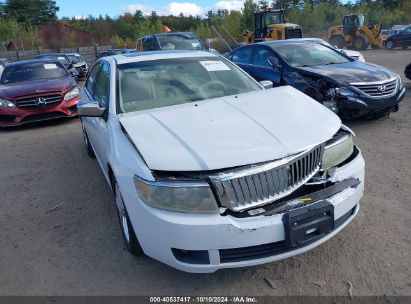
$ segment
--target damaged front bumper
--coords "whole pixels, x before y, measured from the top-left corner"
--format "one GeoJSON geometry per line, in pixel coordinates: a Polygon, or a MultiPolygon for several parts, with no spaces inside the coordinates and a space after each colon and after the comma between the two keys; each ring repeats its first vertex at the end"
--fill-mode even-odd
{"type": "Polygon", "coordinates": [[[359,210],[359,202],[363,194],[364,184],[364,161],[358,148],[356,153],[350,161],[342,166],[335,169],[328,178],[329,186],[322,191],[316,191],[307,196],[300,196],[282,204],[271,204],[283,209],[270,209],[264,205],[265,213],[240,217],[232,214],[195,214],[168,212],[150,207],[129,194],[124,194],[123,200],[128,200],[127,205],[130,218],[145,254],[162,262],[178,269],[189,272],[209,273],[219,269],[257,265],[282,259],[308,251],[323,243],[335,235],[353,219],[359,210]],[[308,219],[316,216],[316,221],[322,223],[317,225],[308,219]]]}
{"type": "Polygon", "coordinates": [[[360,96],[349,96],[341,100],[339,104],[339,109],[349,110],[352,116],[360,116],[375,113],[377,114],[383,112],[395,112],[398,108],[399,103],[402,101],[405,95],[406,90],[404,87],[398,91],[396,95],[389,97],[375,98],[360,96]]]}

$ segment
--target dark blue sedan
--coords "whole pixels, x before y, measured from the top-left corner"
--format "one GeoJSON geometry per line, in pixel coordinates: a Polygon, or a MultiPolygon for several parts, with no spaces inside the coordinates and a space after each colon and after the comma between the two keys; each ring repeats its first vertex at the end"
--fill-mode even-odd
{"type": "Polygon", "coordinates": [[[339,51],[312,40],[298,39],[264,42],[240,47],[225,55],[242,68],[250,75],[258,81],[269,80],[273,82],[275,86],[290,85],[310,96],[341,116],[347,118],[388,114],[398,110],[398,105],[404,96],[405,90],[399,75],[383,67],[354,60],[339,51]]]}

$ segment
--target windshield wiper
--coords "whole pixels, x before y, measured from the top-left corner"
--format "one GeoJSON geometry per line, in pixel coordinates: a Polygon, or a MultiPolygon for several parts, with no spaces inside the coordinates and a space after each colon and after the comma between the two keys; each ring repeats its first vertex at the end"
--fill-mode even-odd
{"type": "Polygon", "coordinates": [[[325,65],[337,64],[339,63],[335,62],[331,61],[331,62],[324,64],[325,65]]]}

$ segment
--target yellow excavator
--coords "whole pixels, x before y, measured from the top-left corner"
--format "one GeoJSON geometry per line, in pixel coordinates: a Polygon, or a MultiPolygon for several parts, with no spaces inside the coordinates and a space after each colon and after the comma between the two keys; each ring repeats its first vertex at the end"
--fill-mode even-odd
{"type": "Polygon", "coordinates": [[[264,10],[259,11],[254,14],[255,32],[246,31],[243,35],[243,44],[248,44],[262,41],[277,40],[281,40],[293,38],[302,38],[302,29],[299,25],[286,22],[285,17],[285,13],[284,9],[276,10],[269,8],[264,10]]]}
{"type": "Polygon", "coordinates": [[[365,50],[371,45],[372,48],[383,48],[383,41],[381,34],[382,24],[377,24],[369,26],[364,25],[365,16],[362,14],[352,14],[344,16],[342,25],[331,27],[328,31],[327,38],[330,44],[334,45],[341,49],[345,48],[350,48],[358,50],[365,50]]]}

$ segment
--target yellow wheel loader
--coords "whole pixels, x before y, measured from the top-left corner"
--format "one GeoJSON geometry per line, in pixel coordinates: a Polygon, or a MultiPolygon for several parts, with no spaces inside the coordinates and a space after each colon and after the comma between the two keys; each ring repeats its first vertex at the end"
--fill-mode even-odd
{"type": "Polygon", "coordinates": [[[302,30],[300,26],[292,23],[287,23],[285,19],[285,13],[283,9],[279,10],[274,10],[269,8],[255,13],[254,17],[255,27],[255,32],[246,31],[243,35],[243,43],[248,44],[263,41],[277,40],[281,40],[293,38],[302,38],[302,30]]]}
{"type": "Polygon", "coordinates": [[[365,18],[363,14],[353,14],[344,16],[343,25],[334,26],[329,29],[327,37],[329,43],[336,46],[341,49],[348,48],[359,50],[365,50],[370,46],[373,48],[383,48],[383,41],[381,34],[382,24],[377,24],[369,26],[365,26],[364,23],[365,18]]]}

